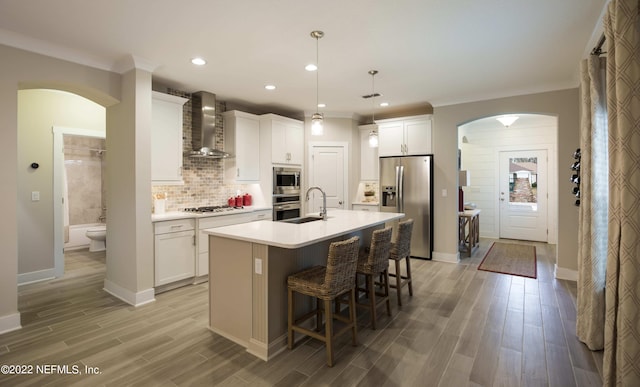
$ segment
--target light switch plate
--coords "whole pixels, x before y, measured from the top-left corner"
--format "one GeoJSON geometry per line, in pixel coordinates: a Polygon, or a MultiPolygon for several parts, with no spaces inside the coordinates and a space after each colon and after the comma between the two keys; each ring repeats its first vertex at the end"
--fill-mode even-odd
{"type": "Polygon", "coordinates": [[[258,258],[254,258],[254,269],[255,273],[261,275],[262,273],[262,260],[258,258]]]}
{"type": "Polygon", "coordinates": [[[447,189],[442,189],[442,197],[447,197],[448,194],[447,189]]]}
{"type": "Polygon", "coordinates": [[[31,200],[34,201],[39,201],[40,199],[40,192],[38,191],[32,191],[31,194],[31,200]]]}

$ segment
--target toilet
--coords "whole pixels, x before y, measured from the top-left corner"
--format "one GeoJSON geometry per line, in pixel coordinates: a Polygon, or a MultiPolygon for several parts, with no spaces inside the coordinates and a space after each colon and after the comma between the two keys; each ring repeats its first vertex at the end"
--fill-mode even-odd
{"type": "Polygon", "coordinates": [[[102,251],[106,250],[106,225],[101,226],[93,227],[87,229],[85,236],[90,239],[89,250],[91,252],[95,252],[102,251]]]}

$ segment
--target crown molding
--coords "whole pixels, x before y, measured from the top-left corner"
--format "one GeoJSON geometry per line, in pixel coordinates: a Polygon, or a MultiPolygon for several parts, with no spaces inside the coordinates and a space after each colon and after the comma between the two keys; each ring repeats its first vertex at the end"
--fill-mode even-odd
{"type": "Polygon", "coordinates": [[[115,62],[107,59],[94,56],[83,51],[77,50],[20,34],[15,32],[0,28],[0,44],[47,56],[106,71],[115,72],[121,74],[135,68],[151,72],[153,72],[159,65],[146,59],[132,55],[127,55],[115,62]]]}
{"type": "Polygon", "coordinates": [[[112,65],[111,61],[105,59],[90,55],[84,52],[31,37],[0,28],[0,43],[9,46],[31,52],[63,60],[107,71],[111,71],[112,65]]]}
{"type": "Polygon", "coordinates": [[[150,72],[152,73],[159,65],[146,59],[130,54],[121,58],[114,63],[111,70],[120,74],[127,72],[134,69],[138,69],[150,72]]]}
{"type": "MultiPolygon", "coordinates": [[[[325,112],[320,112],[318,113],[322,113],[324,118],[344,118],[349,119],[356,120],[360,117],[357,114],[353,113],[346,112],[332,111],[323,111],[325,112]]],[[[304,111],[305,118],[310,118],[315,112],[308,111],[304,111]]]]}

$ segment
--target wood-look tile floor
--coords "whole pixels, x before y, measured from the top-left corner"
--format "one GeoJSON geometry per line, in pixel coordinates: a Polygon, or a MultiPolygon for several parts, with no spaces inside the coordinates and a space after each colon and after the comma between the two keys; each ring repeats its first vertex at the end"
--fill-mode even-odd
{"type": "MultiPolygon", "coordinates": [[[[575,338],[575,283],[553,279],[556,246],[536,243],[538,259],[538,279],[532,279],[480,271],[476,269],[493,240],[483,240],[471,258],[463,258],[459,264],[412,260],[414,296],[409,298],[404,287],[403,308],[399,310],[392,290],[392,318],[382,312],[378,330],[360,326],[358,347],[351,347],[347,334],[337,343],[336,364],[332,369],[325,366],[325,349],[318,341],[308,340],[291,351],[287,350],[268,363],[259,360],[234,343],[209,331],[207,283],[184,287],[158,295],[154,303],[134,308],[102,291],[105,272],[104,254],[84,251],[66,253],[66,276],[56,280],[21,286],[19,290],[19,306],[23,329],[0,335],[0,364],[31,366],[43,365],[78,366],[79,374],[0,375],[0,386],[208,386],[497,386],[580,386],[601,385],[602,353],[590,351],[575,338]],[[87,375],[85,367],[100,373],[87,375]]],[[[359,323],[364,324],[367,316],[363,310],[359,323]]]]}

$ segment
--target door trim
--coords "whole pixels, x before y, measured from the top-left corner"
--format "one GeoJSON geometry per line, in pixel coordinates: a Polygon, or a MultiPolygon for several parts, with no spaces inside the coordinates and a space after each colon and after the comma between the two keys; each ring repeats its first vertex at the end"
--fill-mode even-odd
{"type": "Polygon", "coordinates": [[[313,163],[312,161],[313,151],[315,147],[343,147],[343,163],[344,177],[345,177],[343,186],[344,192],[344,209],[348,209],[351,208],[351,202],[349,194],[349,184],[350,186],[349,171],[350,160],[349,153],[349,143],[342,141],[316,141],[308,143],[308,157],[307,161],[308,169],[307,177],[303,181],[304,186],[301,192],[301,200],[304,200],[304,207],[308,212],[308,204],[304,195],[309,186],[309,182],[313,180],[314,172],[312,168],[313,163]]]}
{"type": "Polygon", "coordinates": [[[57,278],[64,276],[64,222],[63,205],[62,201],[64,196],[62,170],[64,167],[64,156],[63,152],[64,148],[63,135],[65,134],[106,139],[106,133],[101,131],[85,129],[52,126],[53,140],[53,192],[54,234],[54,274],[57,278]]]}

